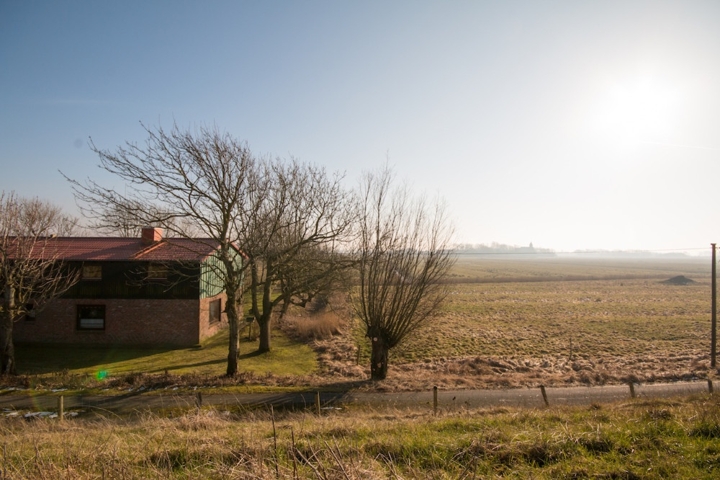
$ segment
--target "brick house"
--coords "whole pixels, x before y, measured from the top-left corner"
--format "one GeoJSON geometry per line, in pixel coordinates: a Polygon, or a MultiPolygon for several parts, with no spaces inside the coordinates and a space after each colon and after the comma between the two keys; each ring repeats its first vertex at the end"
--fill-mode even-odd
{"type": "MultiPolygon", "coordinates": [[[[226,297],[214,269],[221,265],[214,255],[218,248],[218,242],[206,239],[163,238],[161,229],[144,228],[140,238],[96,237],[60,237],[51,239],[58,258],[69,268],[78,269],[81,273],[80,281],[61,297],[52,301],[42,310],[15,323],[13,337],[16,343],[59,343],[100,345],[104,344],[188,346],[195,345],[228,325],[224,309],[226,297]]],[[[243,258],[238,254],[238,262],[243,258]]]]}

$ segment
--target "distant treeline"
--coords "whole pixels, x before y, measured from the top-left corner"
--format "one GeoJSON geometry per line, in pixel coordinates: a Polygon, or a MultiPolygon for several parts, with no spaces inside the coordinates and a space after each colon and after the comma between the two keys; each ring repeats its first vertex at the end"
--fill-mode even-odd
{"type": "Polygon", "coordinates": [[[439,283],[448,284],[480,284],[503,283],[529,283],[552,282],[569,282],[592,281],[602,281],[619,280],[623,281],[640,280],[656,280],[668,278],[662,274],[631,274],[623,275],[619,274],[597,275],[561,275],[526,276],[488,277],[454,277],[445,279],[439,283]]]}
{"type": "Polygon", "coordinates": [[[483,244],[460,244],[456,245],[454,251],[458,254],[499,255],[532,255],[552,257],[570,257],[581,256],[585,258],[602,258],[645,259],[656,258],[660,259],[665,258],[688,258],[689,254],[682,252],[660,252],[637,250],[577,250],[570,252],[556,252],[555,250],[547,248],[535,248],[531,242],[528,246],[524,246],[508,245],[494,242],[489,245],[483,244]]]}
{"type": "Polygon", "coordinates": [[[681,252],[658,252],[638,250],[578,250],[562,255],[567,256],[573,255],[577,256],[581,255],[586,258],[616,258],[639,259],[652,258],[652,259],[675,258],[687,258],[691,257],[687,253],[681,252]]]}
{"type": "Polygon", "coordinates": [[[490,245],[482,244],[460,244],[455,246],[455,252],[461,254],[486,254],[507,255],[528,254],[532,254],[548,256],[555,256],[555,252],[551,249],[534,247],[532,243],[527,246],[519,246],[502,244],[494,242],[490,245]]]}

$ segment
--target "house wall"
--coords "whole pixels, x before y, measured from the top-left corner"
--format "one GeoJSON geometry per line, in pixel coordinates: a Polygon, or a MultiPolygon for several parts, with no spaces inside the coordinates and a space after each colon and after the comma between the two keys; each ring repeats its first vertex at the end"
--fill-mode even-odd
{"type": "MultiPolygon", "coordinates": [[[[43,343],[100,344],[157,345],[190,346],[199,343],[201,328],[198,314],[201,310],[201,301],[197,299],[172,300],[144,299],[56,299],[39,312],[34,320],[20,320],[13,325],[13,337],[15,342],[43,343]],[[88,330],[78,330],[77,325],[77,305],[105,305],[105,329],[100,331],[88,330]]],[[[204,321],[208,322],[206,313],[204,321]]]]}
{"type": "Polygon", "coordinates": [[[40,312],[34,320],[20,320],[14,324],[13,333],[14,341],[20,343],[116,344],[156,346],[160,345],[179,346],[192,346],[217,333],[228,325],[226,313],[222,313],[220,322],[210,323],[209,312],[210,302],[220,299],[221,309],[225,309],[225,294],[220,294],[213,297],[201,299],[161,299],[55,299],[40,312]],[[105,305],[105,329],[100,331],[77,330],[77,305],[105,305]]]}
{"type": "Polygon", "coordinates": [[[224,313],[226,299],[226,295],[223,293],[213,297],[200,299],[200,319],[199,323],[200,329],[200,341],[214,335],[223,329],[228,327],[228,322],[226,313],[224,313]],[[210,324],[209,311],[209,304],[215,300],[221,300],[221,318],[220,322],[210,324]]]}

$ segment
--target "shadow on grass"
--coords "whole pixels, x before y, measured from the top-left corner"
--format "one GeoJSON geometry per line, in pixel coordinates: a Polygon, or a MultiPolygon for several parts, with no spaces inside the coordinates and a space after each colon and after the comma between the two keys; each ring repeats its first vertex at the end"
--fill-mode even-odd
{"type": "Polygon", "coordinates": [[[225,364],[228,360],[225,358],[219,358],[221,359],[208,360],[208,361],[192,363],[180,364],[167,364],[161,368],[147,369],[144,373],[162,373],[166,371],[173,372],[177,370],[202,367],[210,365],[225,364]]]}
{"type": "Polygon", "coordinates": [[[335,392],[341,392],[345,393],[363,386],[370,385],[374,385],[375,381],[368,379],[362,379],[358,380],[353,380],[343,381],[325,384],[322,388],[324,391],[335,392]]]}
{"type": "Polygon", "coordinates": [[[251,352],[243,354],[238,355],[238,359],[240,360],[245,359],[261,356],[265,353],[258,350],[256,350],[251,352]]]}
{"type": "Polygon", "coordinates": [[[60,345],[15,345],[15,352],[19,373],[24,374],[45,374],[54,373],[65,370],[77,370],[90,369],[99,365],[136,360],[173,351],[178,349],[170,347],[165,348],[117,347],[110,346],[104,347],[72,346],[60,345]]]}
{"type": "MultiPolygon", "coordinates": [[[[68,345],[48,344],[44,345],[22,344],[16,346],[16,357],[19,373],[25,375],[50,375],[64,373],[84,375],[93,374],[115,375],[131,373],[161,373],[166,371],[177,374],[221,375],[225,370],[222,365],[227,361],[228,347],[228,333],[225,329],[198,346],[186,347],[160,346],[112,346],[68,345]]],[[[259,353],[250,340],[241,339],[241,354],[238,358],[243,370],[258,373],[272,373],[280,375],[299,375],[310,373],[316,369],[315,353],[307,346],[290,340],[279,331],[274,331],[275,346],[272,352],[259,353]]]]}

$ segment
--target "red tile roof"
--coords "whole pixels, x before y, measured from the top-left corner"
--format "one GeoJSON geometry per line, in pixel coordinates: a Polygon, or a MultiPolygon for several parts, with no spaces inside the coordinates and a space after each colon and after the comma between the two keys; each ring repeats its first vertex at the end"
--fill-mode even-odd
{"type": "Polygon", "coordinates": [[[219,247],[219,242],[209,239],[166,238],[151,244],[143,243],[140,238],[109,237],[54,237],[39,241],[33,252],[36,256],[68,261],[126,261],[130,260],[147,261],[202,261],[219,247]]]}

